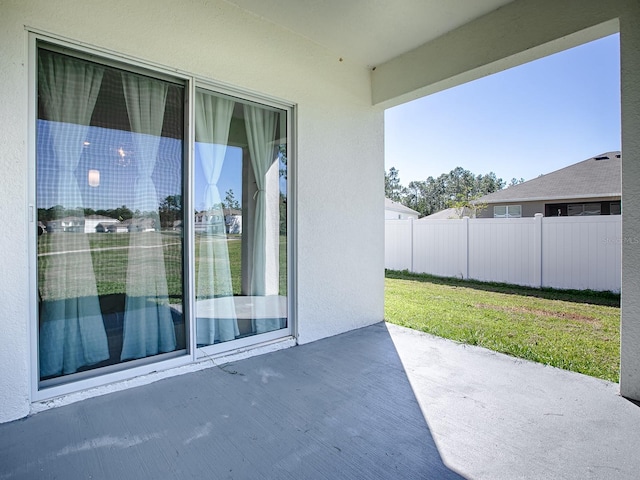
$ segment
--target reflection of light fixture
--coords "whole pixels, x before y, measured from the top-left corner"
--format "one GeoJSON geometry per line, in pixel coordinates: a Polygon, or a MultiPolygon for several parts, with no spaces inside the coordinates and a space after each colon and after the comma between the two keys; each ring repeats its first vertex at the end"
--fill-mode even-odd
{"type": "Polygon", "coordinates": [[[94,187],[98,187],[100,184],[100,172],[101,171],[92,169],[88,171],[88,182],[89,186],[94,187]]]}
{"type": "Polygon", "coordinates": [[[118,157],[119,157],[117,161],[118,165],[121,166],[125,167],[129,165],[130,163],[130,159],[128,156],[128,152],[127,152],[122,148],[124,147],[119,147],[117,150],[118,157]]]}

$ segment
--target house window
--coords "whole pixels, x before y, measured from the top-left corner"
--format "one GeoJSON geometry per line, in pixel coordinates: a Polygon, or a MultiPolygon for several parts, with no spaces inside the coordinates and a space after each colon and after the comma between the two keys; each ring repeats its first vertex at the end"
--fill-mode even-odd
{"type": "Polygon", "coordinates": [[[567,216],[582,216],[601,215],[601,202],[593,202],[591,203],[585,203],[567,204],[567,216]]]}
{"type": "Polygon", "coordinates": [[[610,211],[610,215],[621,215],[621,203],[622,202],[619,201],[615,202],[610,202],[609,207],[610,211]]]}
{"type": "Polygon", "coordinates": [[[494,206],[494,218],[521,218],[521,205],[503,205],[501,206],[494,206]]]}
{"type": "Polygon", "coordinates": [[[43,388],[136,365],[187,355],[195,359],[200,351],[240,342],[249,337],[288,333],[287,240],[287,180],[288,110],[222,94],[208,88],[191,89],[192,78],[179,78],[73,51],[47,43],[37,43],[37,93],[35,194],[37,209],[38,386],[43,388]],[[186,105],[194,104],[192,119],[186,105]],[[187,158],[194,158],[190,169],[187,158]]]}

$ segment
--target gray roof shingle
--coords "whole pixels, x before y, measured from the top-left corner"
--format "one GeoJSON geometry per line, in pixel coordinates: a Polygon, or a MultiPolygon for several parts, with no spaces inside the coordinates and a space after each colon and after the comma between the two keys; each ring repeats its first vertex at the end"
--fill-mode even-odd
{"type": "Polygon", "coordinates": [[[499,202],[561,200],[621,196],[621,153],[613,150],[538,177],[520,184],[480,197],[476,202],[492,204],[499,202]]]}

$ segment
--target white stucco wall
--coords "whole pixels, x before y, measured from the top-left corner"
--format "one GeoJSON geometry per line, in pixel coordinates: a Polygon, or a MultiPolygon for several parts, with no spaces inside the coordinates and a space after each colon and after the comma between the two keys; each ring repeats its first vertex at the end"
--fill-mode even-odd
{"type": "Polygon", "coordinates": [[[622,256],[622,290],[621,367],[620,390],[623,395],[640,401],[640,211],[637,207],[640,203],[640,12],[640,2],[634,2],[628,13],[620,19],[621,43],[622,137],[622,150],[624,154],[622,165],[622,203],[623,207],[622,256]]]}
{"type": "Polygon", "coordinates": [[[517,0],[497,10],[416,49],[377,67],[372,73],[372,102],[388,107],[426,95],[560,51],[614,32],[619,28],[621,45],[621,65],[622,149],[624,153],[622,165],[622,186],[623,224],[621,236],[622,250],[622,271],[621,366],[620,391],[623,395],[640,401],[640,249],[637,244],[640,237],[640,210],[636,207],[640,201],[640,88],[640,1],[632,0],[517,0]]]}
{"type": "Polygon", "coordinates": [[[297,182],[296,216],[298,324],[300,344],[377,322],[383,319],[383,218],[379,213],[383,207],[383,110],[371,106],[370,74],[365,68],[342,61],[319,46],[219,0],[202,1],[66,1],[0,0],[0,110],[2,116],[0,165],[3,171],[2,232],[0,246],[2,252],[0,322],[4,346],[0,351],[0,423],[27,415],[30,410],[30,325],[28,189],[28,112],[27,35],[25,26],[91,46],[112,51],[282,99],[297,104],[296,172],[297,182]],[[336,228],[336,219],[347,204],[349,209],[349,221],[336,228]]]}

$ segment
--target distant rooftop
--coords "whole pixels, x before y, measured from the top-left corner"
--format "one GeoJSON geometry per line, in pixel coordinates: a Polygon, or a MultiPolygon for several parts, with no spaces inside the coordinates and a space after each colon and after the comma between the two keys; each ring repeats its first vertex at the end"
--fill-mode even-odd
{"type": "Polygon", "coordinates": [[[448,208],[434,213],[424,217],[420,219],[420,221],[425,220],[457,219],[467,216],[468,217],[473,217],[473,212],[467,207],[463,207],[462,210],[455,208],[448,208]]]}
{"type": "Polygon", "coordinates": [[[418,215],[420,213],[398,202],[396,202],[390,199],[385,197],[385,210],[390,210],[402,213],[418,215]]]}
{"type": "Polygon", "coordinates": [[[484,196],[478,199],[478,202],[487,203],[550,200],[556,200],[598,197],[621,197],[621,151],[613,151],[599,155],[527,181],[484,196]]]}

